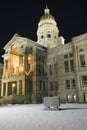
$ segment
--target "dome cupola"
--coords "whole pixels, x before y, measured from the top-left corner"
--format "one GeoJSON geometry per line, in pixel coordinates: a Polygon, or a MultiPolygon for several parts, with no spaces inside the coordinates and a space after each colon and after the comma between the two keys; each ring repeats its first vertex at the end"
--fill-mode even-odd
{"type": "Polygon", "coordinates": [[[54,18],[50,13],[50,11],[46,5],[46,10],[45,8],[44,13],[40,20],[38,24],[37,34],[38,40],[36,41],[40,44],[41,44],[46,47],[51,48],[57,46],[58,36],[59,31],[57,25],[57,24],[54,18]]]}

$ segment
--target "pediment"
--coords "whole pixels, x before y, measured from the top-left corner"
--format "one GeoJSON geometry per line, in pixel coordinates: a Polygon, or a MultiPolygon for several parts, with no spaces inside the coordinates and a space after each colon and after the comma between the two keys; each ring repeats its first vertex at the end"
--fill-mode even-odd
{"type": "Polygon", "coordinates": [[[36,42],[33,41],[27,38],[23,37],[19,36],[21,35],[15,34],[12,38],[6,45],[4,48],[5,50],[9,50],[11,47],[12,46],[14,48],[20,46],[18,47],[22,46],[22,45],[27,47],[28,46],[34,46],[36,42]]]}
{"type": "Polygon", "coordinates": [[[5,50],[10,47],[17,41],[18,37],[19,37],[21,36],[16,33],[11,39],[5,46],[4,48],[5,50]]]}

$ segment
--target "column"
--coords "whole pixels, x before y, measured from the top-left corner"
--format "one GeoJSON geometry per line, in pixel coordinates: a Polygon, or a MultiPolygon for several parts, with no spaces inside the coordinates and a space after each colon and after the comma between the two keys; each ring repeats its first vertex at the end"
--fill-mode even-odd
{"type": "Polygon", "coordinates": [[[21,74],[24,70],[23,59],[23,55],[19,55],[19,71],[21,74]]]}
{"type": "Polygon", "coordinates": [[[2,81],[1,92],[1,97],[3,97],[3,87],[4,83],[2,81]]]}
{"type": "Polygon", "coordinates": [[[6,82],[6,89],[5,96],[8,96],[8,82],[6,82]]]}
{"type": "Polygon", "coordinates": [[[9,74],[11,69],[10,66],[10,59],[8,59],[8,69],[7,67],[8,71],[8,75],[9,74]]]}
{"type": "Polygon", "coordinates": [[[5,74],[6,70],[6,61],[4,59],[4,63],[3,74],[5,74]]]}
{"type": "Polygon", "coordinates": [[[26,72],[28,69],[28,54],[25,54],[24,57],[24,68],[26,72]]]}
{"type": "Polygon", "coordinates": [[[23,79],[22,82],[22,95],[25,95],[25,79],[23,79]]]}
{"type": "Polygon", "coordinates": [[[73,44],[73,49],[74,59],[74,63],[75,67],[74,65],[75,69],[74,67],[75,71],[74,74],[75,74],[76,88],[76,102],[79,102],[79,90],[80,84],[79,80],[78,67],[78,47],[73,44]]]}
{"type": "Polygon", "coordinates": [[[17,82],[17,95],[19,95],[19,79],[17,82]]]}

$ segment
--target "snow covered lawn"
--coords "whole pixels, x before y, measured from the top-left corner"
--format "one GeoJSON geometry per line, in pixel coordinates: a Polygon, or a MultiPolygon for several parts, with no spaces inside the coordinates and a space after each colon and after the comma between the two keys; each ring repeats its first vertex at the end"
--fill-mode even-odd
{"type": "Polygon", "coordinates": [[[87,130],[87,104],[63,104],[60,106],[61,110],[52,110],[54,111],[48,110],[44,110],[44,108],[43,104],[30,104],[28,105],[13,105],[3,106],[5,107],[0,106],[0,130],[87,130]]]}

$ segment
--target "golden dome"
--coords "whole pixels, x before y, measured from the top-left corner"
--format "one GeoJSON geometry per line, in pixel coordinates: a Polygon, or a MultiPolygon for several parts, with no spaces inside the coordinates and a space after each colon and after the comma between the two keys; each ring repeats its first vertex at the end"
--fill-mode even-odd
{"type": "Polygon", "coordinates": [[[44,15],[41,17],[40,21],[44,20],[51,19],[55,20],[53,16],[50,14],[50,11],[47,6],[45,10],[44,11],[44,15]]]}

